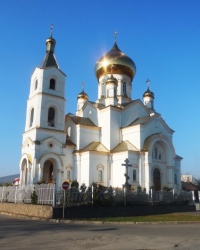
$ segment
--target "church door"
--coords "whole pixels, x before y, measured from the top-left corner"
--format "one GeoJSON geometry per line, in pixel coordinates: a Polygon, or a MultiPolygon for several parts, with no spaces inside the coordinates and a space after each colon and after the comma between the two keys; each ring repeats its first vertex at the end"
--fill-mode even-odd
{"type": "Polygon", "coordinates": [[[47,160],[44,164],[43,175],[43,179],[45,183],[45,184],[52,183],[54,182],[53,169],[53,163],[49,160],[47,160]]]}
{"type": "Polygon", "coordinates": [[[153,183],[155,191],[157,191],[161,190],[161,181],[160,170],[157,168],[155,168],[153,172],[153,183]]]}

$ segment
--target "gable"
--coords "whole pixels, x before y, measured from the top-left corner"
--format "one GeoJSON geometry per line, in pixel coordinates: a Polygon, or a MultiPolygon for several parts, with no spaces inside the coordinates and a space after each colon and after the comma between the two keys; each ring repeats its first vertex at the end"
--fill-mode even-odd
{"type": "Polygon", "coordinates": [[[139,99],[137,100],[132,102],[125,106],[125,107],[122,111],[122,122],[121,126],[123,127],[127,127],[130,124],[137,119],[141,117],[144,117],[149,115],[149,111],[143,103],[139,99]]]}
{"type": "Polygon", "coordinates": [[[50,138],[47,138],[41,141],[40,144],[44,144],[51,145],[49,144],[55,145],[59,147],[62,147],[62,143],[61,143],[53,137],[48,137],[50,138]]]}
{"type": "Polygon", "coordinates": [[[120,143],[112,150],[110,151],[113,153],[128,151],[132,151],[136,152],[134,151],[138,152],[139,150],[132,144],[127,140],[125,141],[123,141],[120,143]]]}
{"type": "Polygon", "coordinates": [[[90,143],[90,144],[83,148],[77,151],[80,152],[92,151],[101,152],[108,153],[109,151],[103,144],[99,142],[94,141],[90,143]]]}
{"type": "Polygon", "coordinates": [[[23,144],[22,147],[23,148],[24,148],[29,145],[33,145],[34,144],[33,140],[29,137],[27,138],[26,139],[23,144]]]}
{"type": "Polygon", "coordinates": [[[138,126],[138,125],[142,127],[148,127],[146,126],[153,127],[149,130],[153,131],[150,133],[160,132],[164,132],[164,130],[168,133],[172,134],[174,132],[166,123],[161,117],[158,113],[157,115],[152,115],[154,116],[148,115],[143,117],[139,117],[137,118],[126,127],[138,126]]]}

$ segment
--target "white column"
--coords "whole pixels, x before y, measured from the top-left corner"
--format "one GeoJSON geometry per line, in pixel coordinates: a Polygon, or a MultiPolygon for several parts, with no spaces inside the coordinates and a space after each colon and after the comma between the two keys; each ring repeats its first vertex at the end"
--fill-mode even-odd
{"type": "Polygon", "coordinates": [[[42,170],[43,170],[40,165],[39,163],[38,165],[38,181],[40,181],[41,180],[43,176],[42,175],[42,170]]]}
{"type": "Polygon", "coordinates": [[[56,178],[55,176],[56,182],[56,189],[62,188],[61,187],[62,183],[61,182],[61,177],[62,169],[57,169],[56,174],[56,178]]]}

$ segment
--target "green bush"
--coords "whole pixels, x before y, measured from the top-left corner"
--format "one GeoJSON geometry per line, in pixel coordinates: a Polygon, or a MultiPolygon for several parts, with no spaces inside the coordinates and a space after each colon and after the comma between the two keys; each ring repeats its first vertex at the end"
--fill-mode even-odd
{"type": "Polygon", "coordinates": [[[31,195],[31,204],[37,204],[38,202],[38,195],[37,195],[35,190],[34,190],[31,195]]]}

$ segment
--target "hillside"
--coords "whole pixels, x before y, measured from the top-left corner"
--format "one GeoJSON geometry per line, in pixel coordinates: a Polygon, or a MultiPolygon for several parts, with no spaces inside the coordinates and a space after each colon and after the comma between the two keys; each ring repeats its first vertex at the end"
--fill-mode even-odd
{"type": "Polygon", "coordinates": [[[3,177],[0,177],[0,184],[8,183],[12,183],[14,179],[19,177],[21,175],[17,174],[14,174],[16,175],[11,175],[3,177]]]}

